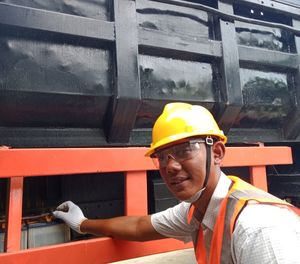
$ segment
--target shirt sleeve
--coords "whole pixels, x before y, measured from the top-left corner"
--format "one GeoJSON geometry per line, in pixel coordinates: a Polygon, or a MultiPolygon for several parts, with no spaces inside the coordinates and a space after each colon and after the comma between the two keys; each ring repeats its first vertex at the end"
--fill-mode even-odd
{"type": "Polygon", "coordinates": [[[233,239],[232,243],[233,249],[234,262],[240,264],[254,264],[258,263],[263,264],[295,264],[299,263],[300,255],[300,220],[290,212],[286,212],[287,209],[279,209],[274,207],[272,208],[261,208],[258,210],[248,210],[243,219],[236,227],[233,235],[233,239]],[[254,224],[244,223],[248,216],[248,220],[254,224]],[[260,209],[266,209],[266,212],[260,212],[260,209]],[[277,218],[272,218],[272,216],[277,218]],[[259,219],[261,220],[259,224],[259,219]]]}
{"type": "Polygon", "coordinates": [[[192,240],[192,234],[195,230],[195,225],[191,224],[190,226],[187,221],[187,217],[190,205],[189,203],[181,202],[181,203],[173,207],[161,212],[151,215],[151,222],[155,230],[159,233],[166,237],[174,238],[182,241],[186,244],[192,240]]]}

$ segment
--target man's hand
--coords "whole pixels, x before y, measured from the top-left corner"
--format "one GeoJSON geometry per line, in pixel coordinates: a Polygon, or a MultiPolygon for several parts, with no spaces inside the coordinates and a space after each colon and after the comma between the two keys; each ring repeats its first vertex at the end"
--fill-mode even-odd
{"type": "Polygon", "coordinates": [[[83,221],[87,219],[84,215],[79,207],[71,201],[67,201],[59,205],[53,213],[53,215],[57,218],[61,219],[66,222],[67,225],[74,230],[79,233],[84,234],[80,229],[80,226],[83,221]]]}

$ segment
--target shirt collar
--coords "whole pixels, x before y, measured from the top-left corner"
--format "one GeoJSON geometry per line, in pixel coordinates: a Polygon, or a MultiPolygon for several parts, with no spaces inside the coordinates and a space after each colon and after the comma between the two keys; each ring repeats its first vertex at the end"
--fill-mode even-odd
{"type": "Polygon", "coordinates": [[[208,228],[213,231],[214,227],[217,217],[221,202],[225,198],[227,194],[231,184],[231,181],[222,171],[219,180],[211,198],[204,216],[202,221],[202,225],[204,225],[204,228],[208,228]]]}

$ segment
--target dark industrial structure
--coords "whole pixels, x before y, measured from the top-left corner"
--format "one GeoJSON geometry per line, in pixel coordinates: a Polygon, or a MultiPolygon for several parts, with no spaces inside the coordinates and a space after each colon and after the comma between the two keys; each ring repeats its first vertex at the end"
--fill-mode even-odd
{"type": "MultiPolygon", "coordinates": [[[[0,145],[12,148],[48,148],[149,146],[151,139],[151,127],[167,102],[180,101],[203,105],[212,111],[228,138],[230,146],[251,146],[263,143],[267,146],[291,146],[293,153],[294,165],[268,167],[269,191],[300,206],[300,3],[296,0],[185,0],[89,0],[59,1],[0,0],[0,145]]],[[[98,178],[96,174],[87,175],[26,178],[24,185],[23,211],[24,219],[45,215],[63,200],[72,200],[80,205],[88,217],[107,217],[123,215],[124,181],[123,173],[111,173],[98,178]]],[[[171,196],[155,171],[148,171],[149,214],[177,203],[171,196]]],[[[4,221],[8,180],[0,178],[0,223],[4,221]]],[[[230,168],[225,171],[248,177],[247,169],[230,168]]],[[[24,225],[24,229],[34,228],[38,221],[32,221],[24,225]]],[[[28,242],[25,247],[34,247],[34,243],[28,242]]],[[[78,238],[76,234],[70,234],[73,240],[78,238]]]]}

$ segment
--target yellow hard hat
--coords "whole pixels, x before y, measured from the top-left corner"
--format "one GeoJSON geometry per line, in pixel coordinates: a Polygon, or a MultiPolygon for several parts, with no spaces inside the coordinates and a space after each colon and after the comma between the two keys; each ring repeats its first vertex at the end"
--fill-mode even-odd
{"type": "Polygon", "coordinates": [[[150,148],[146,153],[145,156],[149,156],[154,153],[156,149],[163,146],[176,141],[186,138],[196,136],[210,136],[219,138],[222,142],[226,143],[227,139],[223,132],[218,126],[214,118],[210,112],[205,108],[201,106],[197,105],[193,105],[186,103],[175,102],[177,103],[170,103],[165,106],[163,112],[156,121],[153,127],[152,134],[152,142],[150,148]]]}

